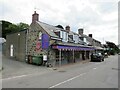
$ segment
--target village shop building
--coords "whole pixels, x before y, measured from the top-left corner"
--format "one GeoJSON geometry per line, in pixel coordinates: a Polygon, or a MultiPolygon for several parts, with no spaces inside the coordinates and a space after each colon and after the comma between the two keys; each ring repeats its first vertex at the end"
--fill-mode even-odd
{"type": "Polygon", "coordinates": [[[35,11],[34,14],[32,16],[32,22],[29,28],[29,29],[18,32],[13,34],[7,35],[6,51],[6,55],[9,57],[12,57],[20,61],[24,61],[27,59],[31,64],[32,62],[33,57],[40,57],[46,55],[47,55],[47,59],[49,63],[57,65],[59,65],[71,63],[77,62],[81,60],[86,60],[90,59],[90,57],[91,53],[95,51],[95,48],[91,45],[89,45],[80,38],[86,38],[79,34],[83,31],[82,29],[78,29],[78,33],[73,32],[70,30],[70,26],[66,26],[65,29],[59,28],[39,21],[39,13],[38,15],[35,11]],[[10,40],[11,37],[14,40],[10,40]]]}

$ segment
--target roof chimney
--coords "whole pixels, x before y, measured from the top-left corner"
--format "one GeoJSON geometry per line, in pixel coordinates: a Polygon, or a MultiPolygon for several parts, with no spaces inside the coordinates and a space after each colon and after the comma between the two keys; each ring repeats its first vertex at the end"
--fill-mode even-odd
{"type": "Polygon", "coordinates": [[[92,34],[87,35],[92,38],[92,34]]]}
{"type": "Polygon", "coordinates": [[[82,35],[84,31],[82,28],[80,29],[78,29],[78,34],[82,35]]]}
{"type": "Polygon", "coordinates": [[[34,13],[32,16],[32,22],[35,23],[37,21],[39,21],[39,14],[35,13],[37,12],[35,10],[34,13]]]}
{"type": "Polygon", "coordinates": [[[70,26],[67,26],[65,27],[67,31],[70,31],[70,26]]]}

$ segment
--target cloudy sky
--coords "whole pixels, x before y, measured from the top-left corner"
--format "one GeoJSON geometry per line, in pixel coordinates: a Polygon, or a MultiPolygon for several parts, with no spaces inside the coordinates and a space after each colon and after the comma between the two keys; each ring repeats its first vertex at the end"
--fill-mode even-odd
{"type": "Polygon", "coordinates": [[[88,35],[89,34],[93,34],[93,38],[94,38],[102,42],[103,43],[105,43],[105,41],[110,41],[115,43],[118,44],[118,1],[120,0],[0,0],[0,20],[4,20],[9,21],[16,24],[16,23],[23,22],[29,24],[30,24],[32,19],[31,20],[32,15],[35,10],[39,13],[39,20],[41,21],[55,26],[56,25],[61,24],[64,28],[67,24],[68,25],[70,26],[72,31],[77,32],[79,28],[84,28],[84,34],[88,35]]]}

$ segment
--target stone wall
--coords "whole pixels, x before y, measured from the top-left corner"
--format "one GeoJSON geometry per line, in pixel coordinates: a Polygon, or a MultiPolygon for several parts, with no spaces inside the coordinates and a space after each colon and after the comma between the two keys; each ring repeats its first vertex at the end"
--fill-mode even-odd
{"type": "Polygon", "coordinates": [[[27,55],[36,56],[41,56],[39,55],[44,54],[44,51],[43,51],[41,46],[42,42],[39,35],[39,34],[44,32],[42,32],[42,28],[38,27],[40,28],[37,28],[36,24],[32,24],[29,29],[27,36],[27,55]],[[38,48],[37,46],[38,43],[38,48]]]}

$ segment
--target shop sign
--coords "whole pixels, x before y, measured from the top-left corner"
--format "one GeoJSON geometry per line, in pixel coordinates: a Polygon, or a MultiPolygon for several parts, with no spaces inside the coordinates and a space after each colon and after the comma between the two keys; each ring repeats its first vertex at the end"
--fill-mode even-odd
{"type": "Polygon", "coordinates": [[[42,49],[48,49],[49,45],[49,38],[48,34],[42,34],[42,49]]]}

